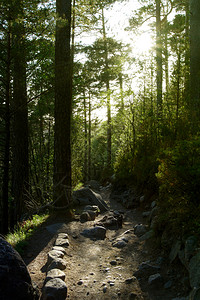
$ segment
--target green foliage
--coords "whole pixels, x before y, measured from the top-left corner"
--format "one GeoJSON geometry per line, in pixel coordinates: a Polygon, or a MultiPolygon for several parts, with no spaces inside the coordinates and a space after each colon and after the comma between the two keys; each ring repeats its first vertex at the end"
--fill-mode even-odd
{"type": "Polygon", "coordinates": [[[22,222],[17,225],[13,233],[9,233],[6,237],[7,242],[9,242],[19,253],[23,253],[23,250],[26,245],[27,245],[27,241],[33,234],[38,227],[44,222],[45,222],[48,217],[47,213],[46,215],[33,215],[32,219],[29,219],[22,222]]]}
{"type": "Polygon", "coordinates": [[[200,234],[199,226],[200,204],[200,137],[177,142],[175,147],[167,149],[159,160],[159,166],[157,176],[159,184],[159,206],[161,207],[162,213],[165,219],[172,224],[174,229],[179,229],[182,234],[186,234],[187,232],[194,231],[193,233],[200,234]]]}

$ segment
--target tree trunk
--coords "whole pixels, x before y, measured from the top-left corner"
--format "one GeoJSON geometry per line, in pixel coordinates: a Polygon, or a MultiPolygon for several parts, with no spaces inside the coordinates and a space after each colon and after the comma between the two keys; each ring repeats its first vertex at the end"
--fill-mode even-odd
{"type": "Polygon", "coordinates": [[[55,54],[55,115],[54,158],[54,200],[57,206],[65,206],[70,203],[71,199],[71,147],[70,143],[71,119],[72,93],[72,75],[71,60],[70,47],[71,25],[71,0],[56,0],[56,7],[57,14],[56,31],[55,54]]]}
{"type": "Polygon", "coordinates": [[[13,157],[13,193],[15,204],[15,222],[20,220],[22,213],[23,213],[25,201],[27,200],[27,191],[29,188],[29,170],[28,163],[29,165],[28,152],[28,110],[27,105],[26,82],[26,60],[25,39],[24,41],[25,32],[23,23],[18,20],[23,18],[23,13],[22,2],[18,1],[17,7],[14,8],[16,13],[14,22],[13,27],[13,44],[14,48],[13,55],[14,55],[13,60],[13,112],[14,110],[13,119],[13,145],[12,149],[13,157]]]}
{"type": "Polygon", "coordinates": [[[198,130],[199,126],[200,101],[200,50],[199,52],[200,46],[200,1],[196,0],[190,0],[190,85],[191,107],[191,118],[192,128],[193,132],[198,130]]]}
{"type": "Polygon", "coordinates": [[[190,42],[190,29],[189,31],[190,23],[190,19],[189,4],[189,0],[186,0],[185,3],[185,71],[184,78],[185,82],[184,87],[184,97],[187,104],[189,104],[190,100],[189,101],[190,81],[190,42]]]}
{"type": "Polygon", "coordinates": [[[8,205],[9,189],[8,184],[9,186],[9,172],[10,150],[10,97],[11,93],[10,80],[11,56],[11,45],[10,34],[11,36],[10,27],[10,20],[9,22],[9,27],[7,35],[7,67],[6,90],[6,94],[5,115],[5,145],[4,156],[4,160],[3,167],[4,165],[3,176],[2,196],[3,204],[3,212],[2,233],[6,234],[8,232],[9,222],[9,214],[8,209],[9,209],[8,205]]]}
{"type": "Polygon", "coordinates": [[[107,167],[109,172],[111,168],[111,141],[112,137],[111,126],[111,112],[110,93],[110,85],[109,74],[108,55],[108,49],[106,37],[105,23],[103,7],[102,8],[102,19],[103,31],[103,35],[105,52],[105,63],[106,81],[107,100],[107,167]]]}
{"type": "Polygon", "coordinates": [[[158,119],[159,121],[162,117],[162,49],[161,30],[161,15],[160,17],[161,11],[161,2],[160,0],[156,0],[156,63],[157,81],[157,111],[158,119]]]}
{"type": "Polygon", "coordinates": [[[119,75],[119,79],[120,91],[120,101],[121,99],[120,109],[123,115],[124,111],[124,98],[123,87],[123,83],[122,74],[120,71],[119,75]]]}
{"type": "Polygon", "coordinates": [[[87,112],[86,101],[85,90],[83,94],[84,106],[84,182],[86,182],[88,178],[87,179],[88,175],[88,167],[87,169],[88,165],[87,161],[88,155],[88,145],[87,140],[88,136],[87,131],[87,112]]]}
{"type": "Polygon", "coordinates": [[[178,47],[177,52],[178,50],[177,65],[177,78],[176,95],[176,120],[175,135],[175,139],[177,138],[178,130],[179,113],[180,101],[180,74],[181,60],[180,62],[181,58],[181,54],[180,51],[181,51],[178,47]]]}
{"type": "Polygon", "coordinates": [[[89,112],[88,110],[89,117],[89,121],[88,136],[88,178],[90,181],[91,177],[91,106],[90,91],[89,94],[89,112]]]}

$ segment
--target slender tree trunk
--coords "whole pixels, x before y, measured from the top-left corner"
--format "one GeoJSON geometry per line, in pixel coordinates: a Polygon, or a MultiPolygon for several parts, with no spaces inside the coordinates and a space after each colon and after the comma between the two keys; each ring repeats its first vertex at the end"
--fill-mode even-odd
{"type": "Polygon", "coordinates": [[[88,118],[89,116],[88,132],[88,178],[90,181],[91,177],[91,106],[90,91],[89,93],[89,104],[88,102],[89,107],[88,116],[89,114],[88,118]]]}
{"type": "Polygon", "coordinates": [[[26,52],[24,36],[25,38],[25,32],[23,22],[18,21],[23,18],[23,12],[22,1],[18,1],[15,11],[16,12],[15,19],[13,26],[13,45],[14,50],[13,55],[14,55],[13,60],[14,69],[13,70],[13,109],[14,113],[13,118],[13,146],[12,150],[13,156],[13,194],[16,207],[15,217],[15,221],[18,221],[20,219],[24,209],[24,205],[27,198],[27,190],[29,190],[29,169],[28,146],[28,110],[27,105],[26,82],[26,52]]]}
{"type": "Polygon", "coordinates": [[[120,109],[123,115],[124,111],[124,97],[123,88],[123,84],[122,73],[119,74],[119,78],[120,92],[120,98],[121,102],[120,109]]]}
{"type": "Polygon", "coordinates": [[[102,8],[102,16],[103,34],[104,43],[105,53],[104,51],[105,57],[105,63],[106,81],[107,100],[107,164],[108,172],[111,168],[111,155],[112,157],[111,150],[111,141],[112,137],[111,126],[111,112],[110,93],[110,85],[109,74],[108,55],[108,51],[107,40],[106,36],[105,23],[103,7],[102,8]]]}
{"type": "Polygon", "coordinates": [[[35,157],[38,156],[34,150],[32,140],[30,136],[29,139],[29,143],[30,155],[32,158],[32,162],[31,166],[33,167],[33,172],[31,168],[31,173],[30,175],[32,176],[33,184],[34,185],[38,200],[39,199],[41,199],[41,192],[39,186],[39,180],[38,176],[39,172],[37,168],[37,166],[39,167],[36,161],[35,157]]]}
{"type": "Polygon", "coordinates": [[[88,175],[88,164],[87,160],[88,156],[88,145],[87,141],[88,137],[87,130],[87,112],[86,101],[85,90],[83,95],[84,105],[84,182],[86,182],[88,178],[87,179],[88,175]]]}
{"type": "Polygon", "coordinates": [[[158,119],[160,120],[162,117],[162,49],[161,30],[161,2],[160,0],[156,0],[156,63],[157,81],[157,111],[158,119]]]}
{"type": "Polygon", "coordinates": [[[180,58],[181,58],[180,53],[180,49],[178,49],[177,67],[177,79],[176,94],[177,92],[176,97],[176,120],[175,135],[175,139],[177,138],[178,130],[179,113],[180,101],[180,69],[181,65],[180,58]]]}
{"type": "Polygon", "coordinates": [[[71,119],[72,93],[72,80],[71,57],[70,48],[71,26],[71,0],[56,0],[56,7],[57,14],[56,31],[55,54],[55,115],[54,158],[54,198],[57,206],[65,206],[69,204],[71,200],[71,147],[70,143],[71,119]]]}
{"type": "Polygon", "coordinates": [[[72,30],[71,28],[72,34],[71,34],[72,36],[71,40],[72,39],[71,51],[71,55],[72,65],[71,64],[72,76],[73,74],[73,64],[74,60],[75,44],[75,21],[76,17],[75,10],[76,2],[77,1],[73,0],[72,9],[72,30]]]}
{"type": "Polygon", "coordinates": [[[11,43],[10,34],[11,36],[10,27],[10,20],[9,22],[9,29],[7,35],[7,72],[6,85],[6,94],[5,115],[5,143],[4,158],[4,162],[3,167],[4,165],[3,180],[2,192],[3,206],[3,218],[2,231],[5,235],[8,231],[9,223],[9,214],[8,209],[9,209],[8,205],[9,189],[8,184],[9,186],[9,172],[10,150],[10,101],[11,89],[10,84],[11,78],[10,74],[11,62],[11,43]]]}
{"type": "Polygon", "coordinates": [[[154,71],[153,62],[151,62],[150,79],[150,114],[151,118],[150,127],[151,143],[152,145],[154,142],[154,130],[153,130],[155,126],[154,125],[155,120],[154,122],[155,117],[154,119],[154,114],[153,97],[154,93],[153,89],[154,83],[153,81],[154,77],[154,71]]]}
{"type": "Polygon", "coordinates": [[[190,80],[190,29],[189,31],[190,23],[190,17],[189,4],[189,0],[186,0],[185,3],[185,70],[184,74],[185,78],[184,77],[185,82],[184,87],[184,97],[187,104],[189,104],[189,100],[190,80]]]}
{"type": "Polygon", "coordinates": [[[46,178],[47,184],[46,183],[47,192],[47,199],[49,199],[50,195],[50,146],[51,142],[50,144],[51,134],[51,123],[49,118],[48,127],[48,136],[47,151],[47,162],[46,166],[47,180],[46,178]]]}
{"type": "Polygon", "coordinates": [[[191,111],[191,115],[192,131],[195,132],[199,131],[199,124],[200,104],[200,50],[199,52],[200,46],[200,1],[196,0],[190,0],[190,85],[191,111]]]}
{"type": "Polygon", "coordinates": [[[166,101],[168,101],[169,87],[169,63],[168,46],[168,38],[167,31],[165,31],[164,40],[164,44],[165,50],[164,48],[165,59],[164,63],[165,67],[165,81],[166,89],[166,93],[165,97],[166,101]]]}

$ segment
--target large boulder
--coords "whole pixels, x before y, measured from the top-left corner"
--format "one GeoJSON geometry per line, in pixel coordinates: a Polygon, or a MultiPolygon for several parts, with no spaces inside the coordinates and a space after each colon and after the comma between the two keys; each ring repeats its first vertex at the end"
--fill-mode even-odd
{"type": "Polygon", "coordinates": [[[96,193],[93,191],[88,187],[85,187],[73,192],[73,202],[75,205],[79,205],[83,206],[88,205],[95,205],[99,207],[100,211],[106,211],[108,210],[108,206],[107,205],[103,200],[100,194],[96,193]]]}
{"type": "Polygon", "coordinates": [[[154,275],[154,274],[159,272],[160,268],[161,267],[152,265],[148,262],[143,262],[143,263],[139,265],[138,269],[135,273],[134,271],[134,276],[136,276],[136,278],[148,278],[149,276],[154,275]]]}
{"type": "Polygon", "coordinates": [[[100,226],[95,226],[97,227],[93,227],[86,229],[84,229],[82,233],[81,231],[81,235],[84,235],[82,236],[87,237],[91,239],[105,239],[106,235],[106,229],[104,227],[100,226]]]}
{"type": "Polygon", "coordinates": [[[190,284],[192,288],[195,288],[200,287],[200,250],[196,255],[192,257],[189,263],[189,270],[190,284]]]}
{"type": "Polygon", "coordinates": [[[7,241],[0,237],[0,300],[32,300],[40,299],[36,291],[32,285],[31,279],[26,266],[24,262],[18,252],[13,249],[13,248],[7,241]]]}
{"type": "Polygon", "coordinates": [[[99,182],[95,180],[91,180],[87,182],[86,185],[88,187],[93,190],[98,192],[100,190],[100,186],[101,186],[99,182]]]}
{"type": "Polygon", "coordinates": [[[113,211],[115,212],[109,212],[102,218],[98,221],[97,225],[102,226],[108,229],[117,229],[122,228],[123,217],[124,216],[117,211],[113,211]]]}
{"type": "Polygon", "coordinates": [[[134,226],[134,232],[136,236],[140,237],[144,235],[147,231],[147,226],[142,224],[138,224],[134,226]]]}

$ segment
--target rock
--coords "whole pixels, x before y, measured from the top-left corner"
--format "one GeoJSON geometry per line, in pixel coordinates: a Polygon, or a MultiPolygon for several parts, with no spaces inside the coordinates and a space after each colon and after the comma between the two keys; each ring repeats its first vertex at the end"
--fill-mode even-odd
{"type": "Polygon", "coordinates": [[[56,250],[52,250],[48,252],[47,266],[48,265],[50,265],[53,260],[57,258],[62,258],[64,257],[64,253],[60,251],[56,250]]]}
{"type": "Polygon", "coordinates": [[[33,287],[29,273],[25,264],[18,252],[13,249],[13,248],[7,241],[0,237],[0,300],[13,300],[11,299],[19,300],[33,300],[40,299],[36,289],[33,287]]]}
{"type": "Polygon", "coordinates": [[[171,288],[172,286],[172,281],[170,280],[168,281],[164,284],[164,288],[167,289],[171,288]]]}
{"type": "Polygon", "coordinates": [[[117,261],[116,260],[112,260],[110,263],[111,265],[116,266],[117,265],[117,261]]]}
{"type": "Polygon", "coordinates": [[[104,227],[100,226],[97,226],[83,230],[83,232],[81,232],[82,235],[89,238],[94,239],[104,239],[106,235],[106,229],[104,227]]]}
{"type": "Polygon", "coordinates": [[[158,216],[156,216],[152,218],[151,221],[150,225],[150,229],[152,229],[156,228],[158,223],[159,223],[159,219],[158,216]]]}
{"type": "Polygon", "coordinates": [[[161,275],[158,273],[151,275],[150,276],[148,280],[148,284],[151,286],[152,286],[156,287],[161,286],[163,280],[161,275]]]}
{"type": "Polygon", "coordinates": [[[120,249],[125,247],[127,245],[128,241],[123,240],[119,240],[117,241],[112,243],[112,246],[120,249]]]}
{"type": "Polygon", "coordinates": [[[59,234],[58,237],[55,242],[54,246],[59,246],[67,248],[69,245],[68,235],[66,234],[59,234]]]}
{"type": "Polygon", "coordinates": [[[97,215],[99,211],[100,211],[98,206],[94,205],[88,205],[84,207],[84,211],[94,211],[97,215]]]}
{"type": "Polygon", "coordinates": [[[48,267],[47,271],[49,272],[50,270],[54,269],[58,269],[62,270],[66,269],[66,262],[61,258],[58,258],[54,259],[48,267]]]}
{"type": "Polygon", "coordinates": [[[143,218],[146,218],[150,216],[151,212],[152,211],[147,211],[142,213],[143,218]]]}
{"type": "Polygon", "coordinates": [[[47,274],[45,281],[45,283],[50,280],[55,278],[59,278],[64,281],[65,279],[65,273],[59,269],[54,269],[50,270],[47,274]]]}
{"type": "Polygon", "coordinates": [[[96,191],[100,191],[100,183],[98,181],[94,180],[91,180],[86,183],[86,187],[88,187],[93,190],[96,191]]]}
{"type": "Polygon", "coordinates": [[[150,213],[149,217],[150,223],[158,214],[158,207],[157,206],[153,208],[150,213]]]}
{"type": "Polygon", "coordinates": [[[181,243],[180,241],[176,241],[172,246],[169,256],[170,262],[171,263],[174,261],[178,254],[181,248],[181,243]]]}
{"type": "Polygon", "coordinates": [[[147,227],[145,225],[141,224],[138,224],[134,226],[134,230],[135,236],[136,234],[139,238],[140,237],[146,233],[147,231],[147,227]]]}
{"type": "Polygon", "coordinates": [[[192,257],[189,263],[189,272],[190,284],[192,288],[199,287],[200,285],[200,250],[196,255],[192,257]]]}
{"type": "Polygon", "coordinates": [[[129,229],[125,231],[121,236],[127,235],[134,234],[134,230],[133,229],[129,229]]]}
{"type": "Polygon", "coordinates": [[[65,283],[59,278],[55,278],[50,280],[48,280],[43,289],[42,298],[44,300],[52,299],[57,300],[65,300],[67,296],[67,287],[65,283]]]}
{"type": "Polygon", "coordinates": [[[156,201],[153,201],[151,204],[151,208],[154,209],[156,206],[156,201]]]}
{"type": "Polygon", "coordinates": [[[145,198],[145,196],[144,195],[140,197],[140,203],[142,204],[144,202],[145,198]]]}
{"type": "Polygon", "coordinates": [[[106,293],[107,289],[107,286],[104,286],[103,288],[103,292],[106,293]]]}
{"type": "Polygon", "coordinates": [[[83,284],[83,280],[79,280],[77,283],[78,285],[82,285],[83,284]]]}
{"type": "Polygon", "coordinates": [[[117,214],[115,213],[109,212],[107,216],[106,214],[102,219],[99,220],[97,224],[98,226],[102,226],[108,229],[117,229],[122,227],[122,223],[123,217],[121,214],[117,214]]]}
{"type": "Polygon", "coordinates": [[[88,213],[90,217],[90,221],[91,219],[92,221],[95,220],[96,216],[97,215],[95,211],[91,210],[88,210],[87,213],[88,213]]]}
{"type": "Polygon", "coordinates": [[[136,280],[136,277],[132,277],[125,280],[126,285],[127,284],[130,284],[136,280]]]}
{"type": "Polygon", "coordinates": [[[134,277],[135,276],[138,278],[144,278],[149,277],[149,276],[154,274],[160,270],[160,267],[158,266],[154,266],[146,262],[144,262],[140,265],[139,266],[138,270],[134,273],[134,277]]]}
{"type": "Polygon", "coordinates": [[[140,241],[144,241],[150,239],[154,237],[154,232],[152,229],[150,230],[140,237],[140,241]]]}
{"type": "Polygon", "coordinates": [[[182,251],[181,249],[178,253],[178,256],[180,261],[186,268],[187,270],[188,268],[188,263],[185,258],[185,253],[184,248],[182,251]]]}
{"type": "Polygon", "coordinates": [[[64,253],[65,255],[66,253],[66,252],[65,248],[64,248],[60,246],[53,246],[52,250],[60,251],[64,253]]]}
{"type": "Polygon", "coordinates": [[[58,238],[65,239],[69,239],[69,237],[67,233],[59,233],[58,236],[58,238]]]}
{"type": "Polygon", "coordinates": [[[73,200],[74,204],[81,205],[95,205],[99,207],[100,211],[106,211],[108,210],[108,206],[107,205],[103,200],[100,194],[98,194],[92,191],[90,188],[86,187],[73,192],[73,200]]]}
{"type": "Polygon", "coordinates": [[[133,292],[131,292],[128,297],[130,297],[127,299],[132,300],[133,300],[137,298],[137,294],[133,292]]]}
{"type": "Polygon", "coordinates": [[[188,238],[187,239],[185,243],[185,251],[184,251],[186,263],[189,263],[189,261],[194,254],[195,256],[195,251],[197,247],[197,241],[196,237],[192,236],[191,236],[188,238]]]}
{"type": "Polygon", "coordinates": [[[83,222],[91,221],[91,218],[88,212],[89,211],[84,211],[80,216],[80,220],[83,224],[83,222]]]}
{"type": "Polygon", "coordinates": [[[128,242],[134,235],[134,230],[130,229],[131,230],[128,230],[121,234],[118,238],[114,239],[113,244],[112,242],[113,247],[122,248],[126,246],[128,242]]]}

